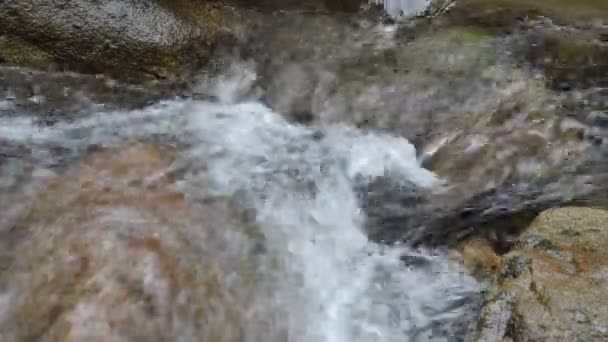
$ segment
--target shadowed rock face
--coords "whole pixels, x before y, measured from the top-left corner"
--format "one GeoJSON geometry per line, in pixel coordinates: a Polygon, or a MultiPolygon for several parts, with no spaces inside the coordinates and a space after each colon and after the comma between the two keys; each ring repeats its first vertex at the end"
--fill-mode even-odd
{"type": "Polygon", "coordinates": [[[253,291],[260,283],[253,273],[256,261],[255,245],[247,236],[252,233],[231,204],[223,199],[210,199],[196,205],[187,202],[179,191],[173,189],[171,177],[163,172],[171,158],[171,152],[147,146],[131,146],[120,151],[99,151],[62,176],[50,179],[29,209],[29,214],[7,234],[13,238],[12,251],[1,259],[11,268],[10,276],[1,272],[2,308],[0,315],[0,338],[4,341],[42,340],[57,341],[127,341],[174,341],[178,340],[229,341],[243,340],[245,331],[255,341],[276,341],[281,329],[264,330],[264,324],[270,324],[279,310],[264,312],[272,306],[269,302],[258,306],[253,291]]]}
{"type": "MultiPolygon", "coordinates": [[[[173,75],[185,65],[204,63],[209,57],[212,45],[219,40],[222,35],[226,9],[211,3],[196,3],[185,0],[171,2],[163,1],[126,1],[108,0],[98,1],[84,0],[72,1],[68,4],[63,1],[32,1],[10,0],[0,4],[0,19],[3,34],[26,41],[55,58],[58,63],[89,72],[112,72],[125,77],[121,72],[129,72],[130,76],[165,77],[173,75]]],[[[19,56],[12,53],[12,60],[19,62],[19,56]]]]}

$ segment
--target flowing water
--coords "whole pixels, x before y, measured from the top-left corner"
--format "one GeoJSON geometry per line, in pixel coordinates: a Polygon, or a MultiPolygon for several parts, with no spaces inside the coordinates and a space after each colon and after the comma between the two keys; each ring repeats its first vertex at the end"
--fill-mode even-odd
{"type": "MultiPolygon", "coordinates": [[[[52,151],[60,148],[65,159],[75,158],[92,145],[110,148],[130,139],[172,142],[178,146],[178,156],[171,167],[171,172],[183,174],[174,184],[193,201],[209,195],[235,197],[243,206],[255,210],[255,223],[262,231],[265,252],[279,260],[282,266],[270,272],[268,264],[258,264],[258,272],[272,282],[257,294],[258,305],[271,306],[286,313],[287,321],[277,323],[291,341],[408,341],[444,340],[465,333],[479,287],[473,279],[450,267],[446,255],[426,250],[413,250],[405,246],[378,245],[367,238],[365,228],[366,217],[355,189],[379,177],[391,177],[410,187],[440,190],[441,184],[432,173],[420,166],[413,146],[406,139],[387,134],[367,132],[342,124],[308,127],[290,123],[259,102],[238,102],[235,89],[242,85],[242,75],[235,79],[223,79],[213,85],[219,101],[172,100],[129,112],[99,112],[71,122],[59,122],[50,127],[40,126],[30,116],[2,117],[0,133],[4,140],[29,149],[36,169],[52,167],[57,161],[52,151]],[[403,260],[417,260],[409,264],[403,260]]],[[[243,248],[236,241],[230,248],[243,248]]],[[[34,170],[33,175],[47,175],[34,170]]],[[[236,232],[225,231],[226,237],[236,232]]]]}
{"type": "MultiPolygon", "coordinates": [[[[468,275],[442,249],[414,248],[411,243],[378,243],[393,228],[398,242],[405,236],[461,231],[474,225],[465,220],[494,215],[492,211],[524,204],[500,187],[507,183],[531,196],[536,184],[554,184],[556,192],[569,182],[552,174],[574,150],[582,155],[591,147],[576,134],[585,129],[579,121],[557,119],[557,106],[564,97],[546,89],[530,70],[515,66],[510,52],[498,51],[511,41],[457,30],[400,45],[396,42],[411,33],[392,24],[367,26],[327,17],[297,19],[286,15],[260,29],[271,43],[254,47],[269,55],[269,61],[234,63],[225,73],[204,78],[187,97],[154,96],[147,102],[146,90],[128,89],[134,108],[115,109],[101,98],[87,98],[85,86],[70,80],[77,88],[51,86],[44,93],[37,85],[27,88],[25,100],[8,88],[0,102],[0,207],[0,242],[4,250],[0,255],[0,339],[10,341],[41,338],[83,340],[112,336],[117,340],[356,342],[360,341],[463,341],[475,320],[483,285],[468,275]],[[421,166],[425,155],[403,136],[413,137],[439,170],[460,171],[452,184],[421,166]],[[45,94],[62,92],[63,114],[44,113],[45,94]],[[458,206],[465,199],[485,192],[478,202],[480,215],[463,216],[458,206]],[[265,101],[255,91],[261,79],[268,87],[265,101]],[[459,204],[441,212],[442,200],[459,204]],[[372,204],[378,180],[381,184],[379,200],[372,204]],[[309,112],[310,120],[298,120],[298,115],[309,112]],[[23,326],[23,317],[34,324],[23,326]],[[427,217],[439,219],[427,225],[427,217]]],[[[428,6],[428,1],[383,1],[385,10],[393,16],[418,14],[428,6]]],[[[117,85],[109,81],[102,86],[114,91],[117,85]]]]}

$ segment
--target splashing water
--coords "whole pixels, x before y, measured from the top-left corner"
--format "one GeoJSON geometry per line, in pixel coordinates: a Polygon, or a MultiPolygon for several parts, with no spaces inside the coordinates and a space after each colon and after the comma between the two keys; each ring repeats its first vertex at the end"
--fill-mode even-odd
{"type": "Polygon", "coordinates": [[[228,88],[220,103],[188,100],[167,101],[151,107],[127,113],[101,113],[70,123],[59,123],[52,127],[38,127],[27,118],[5,118],[0,124],[0,134],[12,142],[39,147],[38,159],[43,162],[50,158],[44,147],[54,144],[79,152],[89,144],[113,145],[130,138],[164,137],[184,145],[175,167],[186,171],[178,186],[191,198],[196,198],[202,182],[216,195],[238,197],[244,205],[255,209],[257,222],[263,231],[267,251],[281,260],[281,267],[274,271],[275,291],[260,300],[279,306],[288,313],[287,332],[289,341],[318,342],[385,341],[440,341],[462,332],[468,312],[467,302],[479,289],[476,281],[449,267],[446,256],[425,251],[415,251],[405,246],[387,246],[370,242],[364,229],[365,214],[360,208],[354,187],[384,175],[424,188],[434,188],[440,184],[433,174],[419,166],[413,146],[405,139],[385,134],[365,132],[343,125],[308,127],[292,124],[260,103],[248,102],[238,103],[232,95],[239,87],[222,78],[222,84],[228,88]],[[403,260],[413,258],[422,260],[415,265],[407,265],[403,260]]]}
{"type": "Polygon", "coordinates": [[[447,261],[438,256],[416,255],[429,261],[430,267],[416,270],[406,268],[400,258],[415,253],[404,247],[379,246],[368,240],[363,229],[364,218],[353,189],[358,180],[388,175],[415,182],[418,186],[431,187],[437,183],[433,175],[418,165],[413,146],[403,139],[391,136],[360,132],[346,126],[333,126],[322,129],[322,137],[307,128],[290,124],[264,106],[254,103],[231,105],[196,104],[191,126],[207,141],[193,151],[208,163],[208,176],[217,192],[228,194],[244,191],[259,213],[258,219],[271,248],[285,260],[290,276],[284,280],[288,296],[280,301],[303,311],[293,318],[299,332],[294,341],[401,341],[452,315],[463,314],[457,312],[445,313],[444,308],[476,287],[472,280],[447,270],[447,261]]]}

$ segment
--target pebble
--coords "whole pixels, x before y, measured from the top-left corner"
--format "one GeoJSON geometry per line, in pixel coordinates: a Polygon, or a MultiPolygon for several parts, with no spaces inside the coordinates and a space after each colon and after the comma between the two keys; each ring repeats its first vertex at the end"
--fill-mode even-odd
{"type": "Polygon", "coordinates": [[[584,323],[588,322],[588,319],[586,315],[580,311],[579,312],[578,310],[574,312],[574,320],[578,323],[584,323]]]}

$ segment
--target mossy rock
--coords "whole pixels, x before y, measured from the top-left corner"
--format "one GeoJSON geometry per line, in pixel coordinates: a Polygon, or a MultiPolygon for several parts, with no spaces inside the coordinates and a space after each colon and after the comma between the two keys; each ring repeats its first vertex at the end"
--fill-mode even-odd
{"type": "Polygon", "coordinates": [[[529,33],[524,41],[525,58],[533,65],[544,71],[549,87],[556,89],[587,88],[592,87],[604,81],[608,75],[608,65],[606,61],[608,57],[608,47],[599,41],[597,35],[592,31],[550,31],[541,29],[529,33]]]}
{"type": "Polygon", "coordinates": [[[19,38],[6,36],[0,36],[0,61],[5,63],[42,68],[46,67],[54,62],[53,56],[31,44],[19,38]]]}
{"type": "Polygon", "coordinates": [[[494,37],[489,31],[479,27],[453,26],[439,31],[431,37],[432,39],[440,41],[441,40],[450,41],[451,43],[474,44],[478,44],[491,41],[490,40],[494,37]]]}

